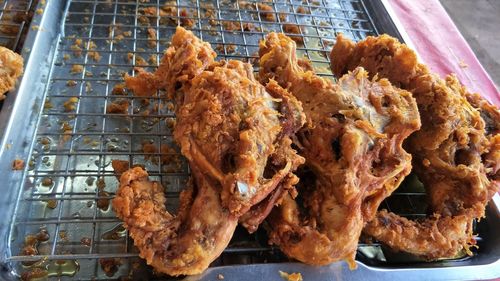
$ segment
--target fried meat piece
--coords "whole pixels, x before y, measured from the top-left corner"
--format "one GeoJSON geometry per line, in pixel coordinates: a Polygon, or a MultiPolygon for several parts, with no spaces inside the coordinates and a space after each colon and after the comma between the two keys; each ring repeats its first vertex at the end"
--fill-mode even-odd
{"type": "Polygon", "coordinates": [[[19,55],[9,49],[0,46],[0,100],[3,100],[5,97],[5,93],[9,91],[14,89],[16,82],[18,78],[23,72],[23,58],[19,55]]]}
{"type": "Polygon", "coordinates": [[[173,48],[168,48],[163,57],[157,70],[153,73],[147,72],[139,68],[137,75],[133,77],[126,75],[125,80],[127,88],[131,89],[136,96],[152,96],[158,90],[165,90],[169,93],[174,93],[180,87],[185,87],[189,86],[191,80],[202,72],[206,67],[214,62],[216,54],[207,42],[203,42],[191,32],[179,26],[173,36],[171,42],[171,46],[183,46],[183,49],[173,48]],[[178,63],[181,61],[191,63],[186,65],[178,63]]]}
{"type": "MultiPolygon", "coordinates": [[[[220,255],[227,245],[236,227],[238,220],[221,206],[218,192],[211,181],[206,180],[196,183],[192,180],[188,181],[187,188],[180,194],[180,205],[177,216],[169,214],[165,207],[166,201],[163,188],[159,182],[148,181],[148,173],[138,166],[127,171],[121,176],[119,189],[113,202],[113,206],[116,213],[124,222],[129,234],[134,240],[134,244],[140,251],[140,256],[158,271],[167,273],[171,275],[192,274],[200,273],[208,267],[211,262],[220,255]]],[[[193,174],[201,172],[192,170],[193,174]]]]}
{"type": "Polygon", "coordinates": [[[473,95],[451,74],[443,80],[418,61],[415,53],[405,45],[390,36],[369,37],[357,44],[339,35],[331,53],[331,64],[334,74],[340,76],[360,66],[365,68],[371,76],[386,78],[403,89],[411,91],[417,102],[422,119],[422,128],[410,136],[404,145],[413,156],[414,172],[424,184],[430,200],[430,212],[435,215],[419,222],[410,222],[406,219],[384,211],[379,213],[376,219],[367,225],[364,232],[396,250],[405,251],[430,260],[454,256],[463,249],[468,250],[469,245],[474,243],[471,224],[473,219],[483,217],[486,205],[499,188],[499,177],[500,155],[498,151],[500,140],[499,131],[500,115],[497,108],[488,103],[478,95],[473,95]]]}
{"type": "MultiPolygon", "coordinates": [[[[159,217],[157,221],[165,226],[151,229],[151,235],[160,230],[161,244],[150,245],[154,241],[134,240],[144,258],[159,271],[172,275],[201,273],[227,246],[239,218],[250,231],[255,230],[274,204],[297,183],[298,179],[292,172],[305,160],[292,149],[290,137],[302,126],[305,120],[300,104],[296,99],[275,83],[268,83],[265,88],[254,78],[252,65],[238,61],[228,61],[201,63],[199,57],[214,53],[208,44],[203,43],[190,32],[179,27],[162,61],[168,64],[159,68],[154,75],[161,75],[168,84],[156,86],[165,88],[168,94],[176,98],[176,108],[177,122],[174,129],[174,138],[190,165],[193,191],[181,196],[181,212],[174,218],[164,208],[155,210],[159,217]],[[241,217],[250,211],[257,217],[241,217]]],[[[158,193],[141,199],[141,193],[126,194],[121,191],[129,185],[128,177],[122,176],[120,189],[117,195],[117,215],[124,220],[129,230],[141,228],[141,237],[148,234],[149,230],[142,228],[143,220],[135,219],[129,220],[134,211],[124,213],[123,202],[143,202],[135,205],[135,213],[145,212],[151,208],[140,204],[165,205],[158,193]],[[153,200],[161,200],[153,204],[153,200]]],[[[142,173],[143,183],[146,176],[142,173]]]]}
{"type": "Polygon", "coordinates": [[[402,141],[421,126],[415,101],[408,92],[395,88],[386,80],[369,80],[365,69],[359,68],[341,78],[337,84],[301,67],[296,56],[296,43],[283,34],[270,33],[260,45],[260,80],[264,83],[274,78],[282,87],[286,88],[302,103],[308,124],[298,132],[295,142],[300,154],[305,157],[308,171],[302,176],[297,198],[293,199],[293,194],[285,196],[282,203],[272,211],[268,219],[270,227],[270,240],[289,256],[309,264],[321,265],[345,259],[351,267],[355,267],[354,260],[359,237],[365,222],[372,219],[381,201],[391,193],[411,170],[411,156],[402,149],[402,141]]]}

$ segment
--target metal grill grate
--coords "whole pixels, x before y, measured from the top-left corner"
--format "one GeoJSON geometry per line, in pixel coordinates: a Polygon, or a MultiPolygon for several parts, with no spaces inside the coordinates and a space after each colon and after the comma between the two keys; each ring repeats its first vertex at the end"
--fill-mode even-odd
{"type": "MultiPolygon", "coordinates": [[[[74,0],[69,4],[52,71],[44,106],[34,142],[27,176],[23,184],[17,211],[12,223],[11,242],[12,256],[8,259],[16,265],[18,274],[34,274],[37,267],[48,270],[49,276],[73,276],[80,279],[103,279],[129,275],[131,271],[140,274],[143,265],[133,245],[109,206],[118,183],[111,166],[111,160],[126,160],[132,165],[143,165],[150,173],[152,179],[160,181],[166,189],[170,209],[175,209],[177,196],[187,178],[188,167],[173,143],[170,125],[174,117],[170,101],[161,96],[146,100],[118,91],[124,73],[132,73],[133,66],[140,66],[152,71],[156,67],[177,24],[186,26],[214,47],[222,59],[241,59],[254,63],[257,58],[258,42],[270,31],[284,32],[299,41],[298,55],[310,59],[317,72],[325,76],[331,76],[327,53],[333,44],[336,33],[341,32],[355,41],[378,33],[366,11],[363,2],[354,0],[320,1],[301,1],[285,0],[266,3],[271,11],[266,10],[260,1],[149,1],[122,1],[74,0]],[[123,113],[107,114],[106,109],[109,105],[124,100],[130,104],[123,113]],[[161,153],[154,149],[145,151],[143,146],[150,147],[170,147],[161,153]],[[28,235],[38,233],[43,239],[37,241],[28,235]]],[[[241,263],[276,262],[287,260],[278,250],[269,247],[263,230],[249,236],[243,229],[238,229],[233,240],[215,265],[241,263]]],[[[418,216],[424,214],[423,193],[401,191],[385,203],[385,207],[409,216],[418,216]]],[[[360,244],[360,258],[370,258],[372,263],[383,262],[378,245],[360,244]]]]}
{"type": "Polygon", "coordinates": [[[22,46],[22,42],[30,23],[37,1],[33,0],[0,0],[0,45],[19,52],[22,46]]]}

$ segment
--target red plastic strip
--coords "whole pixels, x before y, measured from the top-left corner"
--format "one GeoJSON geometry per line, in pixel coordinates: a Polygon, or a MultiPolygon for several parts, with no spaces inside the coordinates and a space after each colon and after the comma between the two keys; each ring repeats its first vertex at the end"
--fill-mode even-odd
{"type": "Polygon", "coordinates": [[[439,73],[443,77],[451,73],[455,73],[460,81],[467,87],[469,91],[479,93],[491,102],[500,107],[500,93],[488,74],[482,66],[469,46],[443,7],[438,0],[421,0],[417,1],[401,0],[387,0],[395,15],[399,20],[413,44],[422,61],[430,67],[433,72],[439,73]]]}

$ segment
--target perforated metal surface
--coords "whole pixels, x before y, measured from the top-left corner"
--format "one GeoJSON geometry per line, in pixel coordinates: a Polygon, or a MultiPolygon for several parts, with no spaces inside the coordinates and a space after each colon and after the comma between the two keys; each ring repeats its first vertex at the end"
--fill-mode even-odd
{"type": "MultiPolygon", "coordinates": [[[[106,1],[91,1],[79,0],[69,4],[58,46],[32,151],[15,216],[11,225],[11,256],[7,259],[16,265],[18,275],[37,268],[48,269],[50,276],[74,276],[65,278],[102,279],[129,276],[130,272],[147,276],[152,270],[140,271],[143,266],[132,243],[109,205],[118,183],[111,166],[111,160],[127,160],[131,165],[144,165],[153,179],[160,181],[166,189],[170,209],[175,210],[177,194],[182,188],[189,171],[186,162],[180,157],[172,139],[171,123],[174,118],[170,101],[162,95],[146,100],[113,89],[122,82],[123,73],[133,74],[134,65],[152,70],[156,67],[178,23],[187,27],[204,40],[211,43],[221,59],[241,59],[254,63],[257,58],[258,42],[270,31],[285,32],[299,41],[298,55],[310,59],[319,74],[331,77],[327,53],[333,44],[336,33],[341,32],[356,41],[377,33],[362,1],[274,1],[267,4],[273,11],[262,11],[261,2],[247,1],[106,1]],[[39,233],[41,228],[50,235],[47,241],[37,242],[38,254],[27,256],[26,235],[39,233]],[[109,105],[124,100],[130,104],[125,112],[110,114],[105,111],[109,105]],[[119,265],[113,275],[106,275],[101,263],[109,261],[114,258],[119,265]],[[297,26],[298,34],[290,33],[290,26],[297,26]],[[158,149],[144,151],[145,144],[158,149]],[[158,152],[161,146],[170,148],[158,152]]],[[[248,235],[243,229],[238,229],[230,246],[213,265],[286,261],[285,257],[278,250],[268,246],[265,232],[261,229],[254,235],[248,235]]],[[[422,193],[403,189],[385,203],[385,207],[409,216],[421,216],[425,207],[422,193]]],[[[360,244],[360,259],[369,260],[373,264],[382,264],[384,260],[378,245],[360,244]]]]}

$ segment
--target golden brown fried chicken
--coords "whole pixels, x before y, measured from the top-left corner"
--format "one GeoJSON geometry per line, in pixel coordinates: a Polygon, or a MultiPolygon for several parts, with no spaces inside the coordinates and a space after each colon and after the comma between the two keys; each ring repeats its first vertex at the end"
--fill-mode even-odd
{"type": "Polygon", "coordinates": [[[9,91],[14,89],[16,82],[18,78],[23,72],[23,58],[19,55],[9,49],[0,46],[0,100],[3,100],[5,97],[5,93],[9,91]]]}
{"type": "Polygon", "coordinates": [[[192,172],[192,191],[187,191],[180,196],[181,206],[179,214],[174,217],[166,212],[158,184],[154,192],[143,186],[151,186],[144,171],[135,169],[121,177],[121,185],[114,203],[117,215],[124,220],[142,256],[158,270],[172,275],[200,273],[216,258],[227,245],[240,218],[245,226],[251,231],[255,230],[274,204],[299,181],[293,173],[304,160],[291,147],[290,135],[294,134],[303,124],[305,119],[298,101],[273,81],[265,87],[255,80],[251,65],[238,61],[207,62],[205,54],[214,54],[209,45],[202,42],[190,32],[179,27],[162,61],[167,63],[153,74],[170,83],[156,85],[166,89],[168,94],[176,97],[176,109],[177,121],[174,131],[174,138],[180,146],[182,154],[187,158],[192,172]],[[148,216],[154,217],[153,227],[144,228],[144,222],[148,216]],[[241,217],[250,210],[256,217],[241,217]],[[141,175],[134,177],[136,185],[129,178],[137,172],[141,175]],[[138,190],[137,192],[124,192],[129,189],[138,190]]]}
{"type": "Polygon", "coordinates": [[[139,68],[137,75],[133,77],[126,75],[125,78],[126,86],[133,91],[135,95],[142,96],[150,96],[156,93],[157,89],[166,90],[171,94],[181,87],[189,86],[191,80],[202,72],[206,67],[214,62],[216,54],[207,42],[203,42],[191,32],[179,26],[171,40],[171,46],[184,46],[180,49],[176,48],[168,48],[163,57],[157,70],[153,73],[147,72],[139,68]],[[181,65],[179,61],[189,62],[189,64],[181,65]]]}
{"type": "Polygon", "coordinates": [[[500,161],[499,148],[500,138],[499,133],[500,115],[497,108],[489,104],[478,95],[470,94],[452,74],[444,80],[429,71],[426,66],[418,62],[415,53],[405,45],[389,36],[370,37],[356,44],[339,35],[331,54],[332,70],[338,77],[357,67],[364,67],[371,75],[386,78],[394,84],[411,91],[417,102],[422,119],[422,128],[410,136],[405,145],[413,157],[414,171],[425,186],[430,199],[430,211],[434,215],[421,221],[414,222],[385,211],[379,212],[376,219],[369,223],[363,231],[396,250],[408,252],[427,259],[434,259],[454,256],[462,249],[468,250],[469,245],[474,243],[472,228],[472,219],[484,216],[485,206],[499,188],[499,171],[500,161]]]}
{"type": "Polygon", "coordinates": [[[271,242],[278,245],[285,254],[308,264],[321,265],[344,259],[353,267],[358,240],[365,222],[373,217],[381,201],[391,193],[411,170],[411,156],[402,149],[402,141],[421,126],[416,104],[409,92],[397,89],[384,79],[379,81],[369,80],[366,71],[359,68],[341,78],[337,84],[301,67],[296,56],[296,44],[284,34],[270,33],[260,45],[260,76],[262,83],[274,78],[281,86],[286,88],[302,103],[308,124],[298,132],[295,143],[299,148],[300,154],[306,158],[306,164],[310,171],[301,177],[301,186],[298,190],[300,200],[295,200],[292,195],[285,196],[282,203],[269,216],[271,242]]]}
{"type": "MultiPolygon", "coordinates": [[[[163,187],[157,182],[148,181],[148,173],[138,166],[127,171],[121,176],[119,189],[113,202],[113,206],[116,213],[124,222],[129,234],[134,240],[134,244],[140,251],[140,256],[158,271],[167,273],[171,275],[192,274],[199,273],[206,269],[213,260],[219,256],[227,245],[239,220],[222,207],[218,190],[214,187],[215,183],[207,179],[195,183],[190,179],[186,189],[180,194],[180,205],[177,216],[169,214],[165,207],[166,201],[163,187]]],[[[192,170],[194,179],[200,171],[192,170]]]]}

